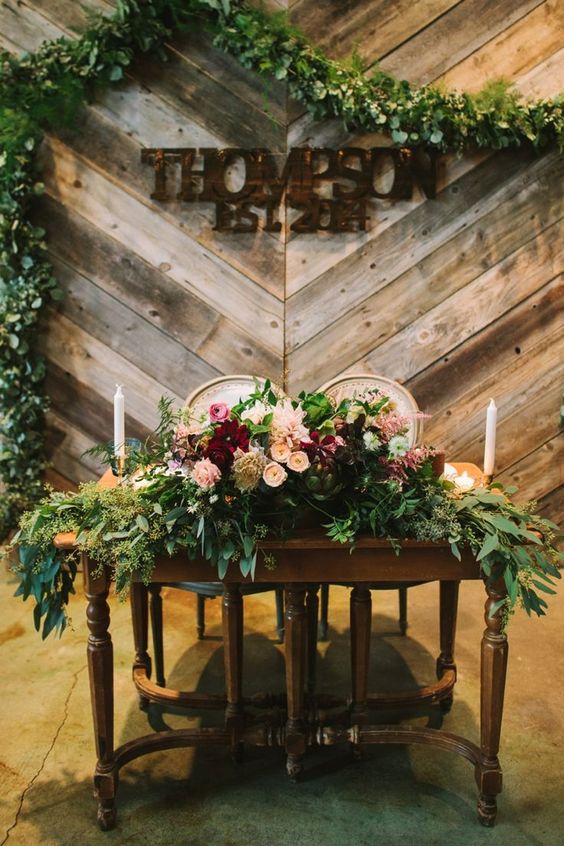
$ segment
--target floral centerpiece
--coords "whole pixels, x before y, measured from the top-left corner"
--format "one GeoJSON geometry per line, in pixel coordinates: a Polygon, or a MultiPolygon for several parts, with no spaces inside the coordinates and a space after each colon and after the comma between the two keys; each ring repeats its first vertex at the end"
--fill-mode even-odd
{"type": "Polygon", "coordinates": [[[67,625],[66,605],[73,588],[79,552],[85,552],[100,565],[114,568],[117,592],[124,596],[135,571],[149,583],[156,556],[184,551],[190,556],[204,555],[224,578],[229,566],[238,566],[243,576],[253,578],[258,565],[275,569],[276,559],[259,544],[268,535],[290,533],[308,516],[334,541],[354,546],[356,536],[364,531],[389,540],[399,555],[403,539],[448,542],[456,558],[464,546],[473,550],[487,580],[505,579],[507,598],[502,601],[506,619],[517,603],[542,616],[547,605],[541,594],[554,594],[553,579],[560,578],[553,523],[533,514],[533,506],[517,507],[509,498],[515,491],[498,485],[463,492],[439,473],[436,450],[426,446],[412,446],[408,435],[414,420],[399,413],[391,399],[377,390],[335,403],[325,393],[302,393],[295,399],[276,395],[268,381],[245,400],[230,408],[219,401],[198,417],[186,410],[174,414],[169,401],[161,401],[161,422],[154,436],[129,461],[133,470],[116,488],[104,488],[94,483],[84,483],[76,494],[52,493],[34,510],[25,514],[14,542],[19,548],[18,595],[35,597],[34,620],[44,636],[67,625]],[[54,548],[53,537],[63,531],[77,532],[76,549],[70,555],[54,548]]]}

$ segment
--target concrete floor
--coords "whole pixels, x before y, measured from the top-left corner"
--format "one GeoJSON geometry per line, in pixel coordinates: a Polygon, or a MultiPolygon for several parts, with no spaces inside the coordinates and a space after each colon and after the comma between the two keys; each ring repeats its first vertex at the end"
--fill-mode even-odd
{"type": "MultiPolygon", "coordinates": [[[[243,764],[233,765],[226,750],[174,750],[139,759],[122,770],[116,831],[103,833],[96,828],[91,782],[94,760],[85,651],[84,598],[75,596],[71,609],[75,630],[43,644],[32,626],[31,605],[11,598],[14,587],[8,572],[1,570],[0,657],[3,685],[0,822],[0,844],[33,846],[39,844],[153,844],[189,846],[295,846],[327,846],[418,843],[469,846],[492,844],[559,846],[564,843],[563,792],[564,651],[564,604],[557,597],[546,620],[530,620],[521,612],[513,619],[504,726],[500,756],[506,779],[495,829],[482,829],[475,817],[476,793],[471,765],[453,754],[426,747],[370,747],[361,762],[353,762],[344,747],[319,749],[308,756],[304,781],[292,785],[285,776],[283,752],[250,749],[243,764]]],[[[397,593],[374,593],[372,690],[407,687],[433,679],[437,644],[437,584],[409,590],[409,632],[404,639],[397,633],[397,593]]],[[[165,593],[166,656],[169,686],[216,691],[222,689],[222,651],[219,601],[208,602],[208,639],[196,641],[194,596],[169,589],[165,593]]],[[[478,739],[479,649],[482,628],[483,591],[480,584],[466,584],[461,589],[457,653],[459,676],[453,709],[443,722],[445,729],[478,739]]],[[[130,678],[132,643],[128,606],[112,600],[112,627],[116,659],[116,743],[120,743],[158,727],[209,724],[220,716],[199,718],[152,709],[149,715],[140,712],[130,678]]],[[[274,603],[271,593],[245,599],[246,692],[283,689],[283,649],[274,643],[274,603]]],[[[330,598],[330,642],[319,645],[320,688],[346,690],[349,684],[347,590],[335,587],[330,598]]],[[[411,721],[437,726],[441,715],[432,707],[411,721]]]]}

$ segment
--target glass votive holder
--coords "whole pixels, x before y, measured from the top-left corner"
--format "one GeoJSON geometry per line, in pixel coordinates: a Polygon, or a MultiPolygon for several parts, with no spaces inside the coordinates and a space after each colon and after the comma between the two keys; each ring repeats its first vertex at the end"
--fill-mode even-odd
{"type": "Polygon", "coordinates": [[[121,461],[115,452],[115,446],[113,441],[108,443],[108,451],[111,457],[110,462],[111,469],[114,476],[126,476],[136,469],[139,462],[139,456],[142,446],[142,442],[136,438],[126,438],[124,442],[125,448],[125,456],[121,461]]]}

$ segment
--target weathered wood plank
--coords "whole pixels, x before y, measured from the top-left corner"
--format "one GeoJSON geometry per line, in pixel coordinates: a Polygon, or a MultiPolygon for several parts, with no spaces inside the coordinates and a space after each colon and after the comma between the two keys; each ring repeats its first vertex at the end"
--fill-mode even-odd
{"type": "Polygon", "coordinates": [[[232,94],[228,87],[213,79],[196,66],[170,51],[168,62],[164,64],[156,60],[150,60],[146,57],[131,66],[131,75],[151,91],[155,92],[178,110],[195,116],[211,130],[225,139],[230,146],[255,147],[264,146],[276,152],[283,152],[285,148],[285,128],[262,111],[253,107],[248,101],[244,101],[232,94]]]}
{"type": "MultiPolygon", "coordinates": [[[[95,443],[111,440],[113,436],[113,398],[100,395],[92,386],[79,381],[69,372],[51,361],[46,376],[46,387],[53,411],[72,425],[95,443]]],[[[147,438],[151,431],[148,427],[141,425],[126,409],[125,422],[127,437],[137,438],[143,441],[147,438]]]]}
{"type": "Polygon", "coordinates": [[[563,226],[558,222],[536,239],[528,243],[431,310],[370,353],[352,364],[351,371],[380,372],[384,375],[403,381],[426,367],[446,352],[458,345],[540,288],[562,271],[563,257],[556,239],[562,236],[563,226]]]}
{"type": "Polygon", "coordinates": [[[284,246],[280,235],[272,235],[261,229],[250,239],[223,232],[220,237],[212,230],[215,223],[215,207],[210,203],[183,203],[175,202],[159,203],[150,199],[154,186],[153,169],[141,163],[141,147],[137,141],[121,131],[119,126],[103,117],[95,107],[82,111],[80,132],[67,130],[57,133],[57,137],[89,166],[93,166],[102,174],[140,203],[160,216],[170,224],[178,227],[208,250],[281,300],[284,296],[284,246]]]}
{"type": "Polygon", "coordinates": [[[221,260],[160,216],[155,214],[91,168],[58,141],[50,138],[43,151],[44,178],[49,195],[61,202],[136,253],[153,266],[163,268],[169,264],[168,274],[186,289],[212,306],[275,352],[282,352],[282,337],[283,304],[247,277],[221,260]]]}
{"type": "Polygon", "coordinates": [[[0,46],[4,49],[18,54],[24,51],[36,51],[44,40],[53,40],[61,36],[60,28],[52,24],[32,9],[15,0],[3,0],[0,4],[0,46]]]}
{"type": "MultiPolygon", "coordinates": [[[[552,390],[564,368],[563,342],[564,328],[560,325],[555,332],[544,338],[526,355],[517,357],[512,364],[500,370],[496,369],[489,373],[478,383],[467,382],[465,392],[446,408],[439,411],[426,423],[426,436],[437,446],[444,447],[453,458],[467,455],[459,452],[461,444],[469,443],[483,432],[485,424],[485,410],[490,398],[494,397],[499,409],[499,423],[520,408],[528,406],[533,414],[533,397],[552,390]]],[[[529,450],[537,445],[531,440],[529,450]]]]}
{"type": "Polygon", "coordinates": [[[498,319],[452,350],[448,351],[429,367],[406,382],[406,386],[413,393],[422,409],[433,416],[442,414],[447,418],[451,416],[453,408],[464,403],[463,397],[469,386],[479,384],[505,368],[513,368],[519,356],[529,354],[538,345],[557,331],[562,321],[562,304],[564,300],[564,279],[557,277],[498,319]]]}
{"type": "MultiPolygon", "coordinates": [[[[286,85],[269,76],[262,76],[243,67],[237,58],[220,50],[213,45],[213,36],[201,28],[191,33],[186,33],[176,38],[168,45],[171,55],[175,53],[214,82],[214,88],[221,85],[231,97],[232,111],[241,110],[241,105],[236,98],[254,109],[265,118],[283,127],[286,122],[286,85]]],[[[207,110],[201,113],[207,121],[207,110]]]]}
{"type": "MultiPolygon", "coordinates": [[[[469,283],[564,215],[561,182],[549,167],[547,172],[526,186],[516,195],[458,233],[360,305],[352,309],[289,355],[290,366],[297,379],[310,368],[312,360],[321,367],[320,380],[324,380],[327,374],[342,370],[383,343],[406,327],[414,320],[469,283]],[[323,354],[328,348],[332,351],[330,359],[323,354]]],[[[342,294],[345,305],[347,294],[342,294]]]]}
{"type": "Polygon", "coordinates": [[[45,482],[56,491],[69,492],[74,492],[78,489],[76,483],[62,475],[62,474],[51,467],[46,470],[44,476],[45,482]]]}
{"type": "Polygon", "coordinates": [[[559,158],[556,153],[550,153],[540,159],[533,159],[531,151],[520,150],[506,153],[502,156],[493,156],[439,193],[436,200],[429,200],[388,228],[383,233],[343,260],[288,299],[286,349],[290,352],[395,279],[409,268],[422,260],[455,234],[483,216],[516,193],[559,158]]]}
{"type": "MultiPolygon", "coordinates": [[[[560,526],[564,525],[564,485],[561,484],[554,490],[545,495],[538,500],[537,513],[550,520],[560,526]]],[[[560,548],[562,552],[562,543],[560,543],[560,548]]]]}
{"type": "Polygon", "coordinates": [[[184,346],[143,319],[135,312],[107,293],[68,265],[52,257],[56,276],[65,294],[60,306],[60,312],[84,330],[130,362],[137,365],[140,350],[150,350],[151,354],[144,359],[143,365],[144,372],[156,380],[164,389],[173,391],[181,396],[186,396],[200,384],[220,375],[220,371],[210,365],[184,346]]]}
{"type": "Polygon", "coordinates": [[[456,4],[457,0],[424,0],[414,3],[409,0],[349,0],[345,3],[337,3],[333,0],[298,0],[291,8],[290,20],[335,59],[349,58],[355,48],[366,63],[371,65],[413,36],[424,27],[432,26],[434,21],[456,4]]]}
{"type": "Polygon", "coordinates": [[[381,68],[401,78],[408,78],[411,83],[419,85],[432,81],[465,58],[541,4],[544,0],[498,0],[494,3],[489,0],[461,0],[448,13],[436,20],[432,26],[425,28],[381,60],[381,68]]]}
{"type": "MultiPolygon", "coordinates": [[[[556,436],[559,430],[560,407],[562,396],[562,387],[554,382],[543,385],[542,390],[535,380],[534,384],[523,386],[522,394],[511,398],[512,402],[504,410],[504,415],[500,417],[497,429],[496,450],[496,474],[501,474],[506,469],[514,464],[517,458],[528,454],[531,444],[542,444],[556,436]]],[[[457,440],[456,454],[481,466],[483,461],[486,411],[484,405],[482,425],[468,440],[457,440]]]]}
{"type": "MultiPolygon", "coordinates": [[[[49,309],[48,319],[40,340],[40,348],[49,360],[84,384],[91,385],[96,392],[109,400],[114,395],[116,382],[125,385],[127,409],[133,419],[150,430],[154,429],[158,421],[157,405],[164,392],[162,386],[142,370],[111,350],[110,348],[87,333],[63,315],[49,309]]],[[[181,407],[184,402],[185,396],[168,391],[174,401],[181,407]]]]}
{"type": "Polygon", "coordinates": [[[94,13],[100,13],[106,15],[111,15],[114,9],[115,4],[104,0],[25,0],[25,5],[38,12],[52,24],[71,34],[83,32],[89,24],[89,17],[94,13]]]}
{"type": "Polygon", "coordinates": [[[69,423],[66,419],[52,410],[47,413],[46,430],[46,443],[48,457],[59,474],[76,483],[93,480],[99,478],[104,469],[100,461],[90,456],[84,456],[84,452],[97,444],[69,423]]]}
{"type": "Polygon", "coordinates": [[[145,320],[196,354],[218,372],[232,371],[261,373],[279,381],[281,370],[281,359],[239,328],[175,282],[167,273],[150,266],[132,251],[50,198],[43,197],[35,220],[46,228],[50,252],[54,258],[65,262],[145,320]]]}
{"type": "Polygon", "coordinates": [[[557,436],[541,445],[500,474],[499,480],[506,485],[516,485],[520,488],[518,500],[537,500],[548,495],[564,483],[563,473],[562,436],[557,436]]]}
{"type": "MultiPolygon", "coordinates": [[[[369,205],[370,227],[366,233],[341,234],[337,237],[331,233],[319,233],[305,236],[290,232],[287,238],[286,254],[287,264],[287,278],[286,291],[287,297],[292,297],[339,262],[343,262],[351,255],[359,251],[367,244],[375,242],[385,231],[405,218],[427,202],[422,192],[416,188],[411,200],[398,202],[385,200],[377,200],[369,205]]],[[[437,194],[440,194],[487,159],[491,155],[483,151],[469,153],[461,158],[451,155],[442,157],[438,163],[437,182],[437,194]]],[[[351,145],[363,147],[375,145],[387,146],[369,135],[349,139],[351,145]]],[[[346,146],[346,144],[335,143],[328,146],[346,146]]]]}
{"type": "Polygon", "coordinates": [[[555,98],[561,95],[564,88],[564,48],[562,48],[545,61],[520,78],[518,88],[528,99],[551,97],[555,98]]]}
{"type": "Polygon", "coordinates": [[[467,58],[441,75],[441,81],[446,87],[467,91],[476,91],[483,87],[487,80],[500,78],[511,79],[523,77],[562,48],[562,33],[564,29],[564,4],[551,0],[547,0],[496,36],[467,58]]]}

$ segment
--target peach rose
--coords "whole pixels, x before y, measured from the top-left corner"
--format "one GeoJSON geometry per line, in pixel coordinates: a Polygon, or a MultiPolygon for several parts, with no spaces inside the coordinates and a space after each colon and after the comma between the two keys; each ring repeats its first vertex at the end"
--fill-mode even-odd
{"type": "Polygon", "coordinates": [[[266,484],[271,487],[277,487],[283,484],[287,477],[287,473],[281,465],[274,461],[268,463],[264,469],[262,477],[266,484]]]}
{"type": "Polygon", "coordinates": [[[277,462],[286,463],[290,457],[291,453],[290,447],[288,445],[285,441],[277,441],[272,444],[270,448],[270,453],[273,460],[277,462]]]}
{"type": "Polygon", "coordinates": [[[194,466],[191,473],[192,478],[201,488],[208,489],[212,488],[221,477],[221,471],[210,459],[205,458],[198,461],[194,466]]]}
{"type": "Polygon", "coordinates": [[[291,454],[287,462],[288,468],[296,472],[301,473],[305,471],[311,465],[307,454],[303,451],[296,451],[291,454]]]}

